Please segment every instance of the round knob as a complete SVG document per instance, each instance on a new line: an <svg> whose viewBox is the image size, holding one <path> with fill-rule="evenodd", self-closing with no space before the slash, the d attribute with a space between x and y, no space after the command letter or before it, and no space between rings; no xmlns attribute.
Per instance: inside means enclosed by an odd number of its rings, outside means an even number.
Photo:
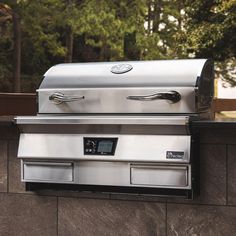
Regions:
<svg viewBox="0 0 236 236"><path fill-rule="evenodd" d="M94 148L96 145L94 141L89 140L86 142L86 146L88 146Z"/></svg>

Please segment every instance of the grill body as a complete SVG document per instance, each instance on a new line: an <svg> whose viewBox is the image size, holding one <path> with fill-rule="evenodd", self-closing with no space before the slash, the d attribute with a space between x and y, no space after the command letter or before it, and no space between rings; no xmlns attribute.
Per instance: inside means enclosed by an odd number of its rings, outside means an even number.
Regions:
<svg viewBox="0 0 236 236"><path fill-rule="evenodd" d="M38 90L38 115L30 117L17 117L16 121L21 131L18 156L21 160L21 177L30 190L45 188L59 188L97 191L128 192L136 193L184 196L191 199L198 190L198 135L191 130L191 121L210 117L210 108L213 95L213 64L211 60L201 59L191 60L179 60L128 62L88 63L63 64L52 67L45 73L43 81Z"/></svg>

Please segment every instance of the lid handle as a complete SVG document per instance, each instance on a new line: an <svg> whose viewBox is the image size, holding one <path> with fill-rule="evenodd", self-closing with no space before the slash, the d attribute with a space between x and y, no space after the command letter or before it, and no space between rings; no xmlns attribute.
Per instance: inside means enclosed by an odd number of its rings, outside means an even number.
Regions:
<svg viewBox="0 0 236 236"><path fill-rule="evenodd" d="M126 98L130 100L147 101L151 101L161 99L171 101L172 103L176 103L180 101L181 99L181 94L176 91L168 91L170 92L157 93L149 95L141 95L129 96Z"/></svg>
<svg viewBox="0 0 236 236"><path fill-rule="evenodd" d="M54 104L58 105L64 103L76 101L84 99L84 96L80 96L68 95L63 95L65 94L58 92L57 92L53 93L53 94L49 96L49 100L53 102Z"/></svg>

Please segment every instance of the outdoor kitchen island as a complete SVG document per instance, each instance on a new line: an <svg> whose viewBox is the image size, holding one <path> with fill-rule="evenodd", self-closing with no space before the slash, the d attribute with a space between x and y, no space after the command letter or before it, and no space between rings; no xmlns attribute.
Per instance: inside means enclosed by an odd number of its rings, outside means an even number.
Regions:
<svg viewBox="0 0 236 236"><path fill-rule="evenodd" d="M236 148L236 120L200 121L192 124L193 128L199 130L200 134L200 196L193 200L185 200L181 198L170 198L152 196L106 193L99 193L72 191L53 191L25 192L25 183L21 183L20 172L20 160L16 158L18 145L19 132L12 118L5 117L0 119L0 193L0 235L32 235L36 236L41 235L49 236L92 235L196 235L236 235L236 162L235 158Z"/></svg>

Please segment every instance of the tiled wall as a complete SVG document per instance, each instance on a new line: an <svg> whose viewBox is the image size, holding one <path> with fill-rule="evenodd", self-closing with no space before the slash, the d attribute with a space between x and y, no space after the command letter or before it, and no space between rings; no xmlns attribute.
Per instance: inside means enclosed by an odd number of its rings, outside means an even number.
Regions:
<svg viewBox="0 0 236 236"><path fill-rule="evenodd" d="M153 196L140 196L113 194L69 192L57 192L49 191L38 194L31 192L25 192L25 186L20 181L20 164L16 157L18 142L18 132L14 126L5 123L0 125L0 236L48 236L72 236L80 235L84 236L95 235L137 235L186 236L190 235L197 236L214 236L218 235L227 236L236 235L236 136L236 129L222 128L215 129L211 128L201 130L201 157L200 161L201 169L201 196L193 201L171 198L166 199Z"/></svg>

